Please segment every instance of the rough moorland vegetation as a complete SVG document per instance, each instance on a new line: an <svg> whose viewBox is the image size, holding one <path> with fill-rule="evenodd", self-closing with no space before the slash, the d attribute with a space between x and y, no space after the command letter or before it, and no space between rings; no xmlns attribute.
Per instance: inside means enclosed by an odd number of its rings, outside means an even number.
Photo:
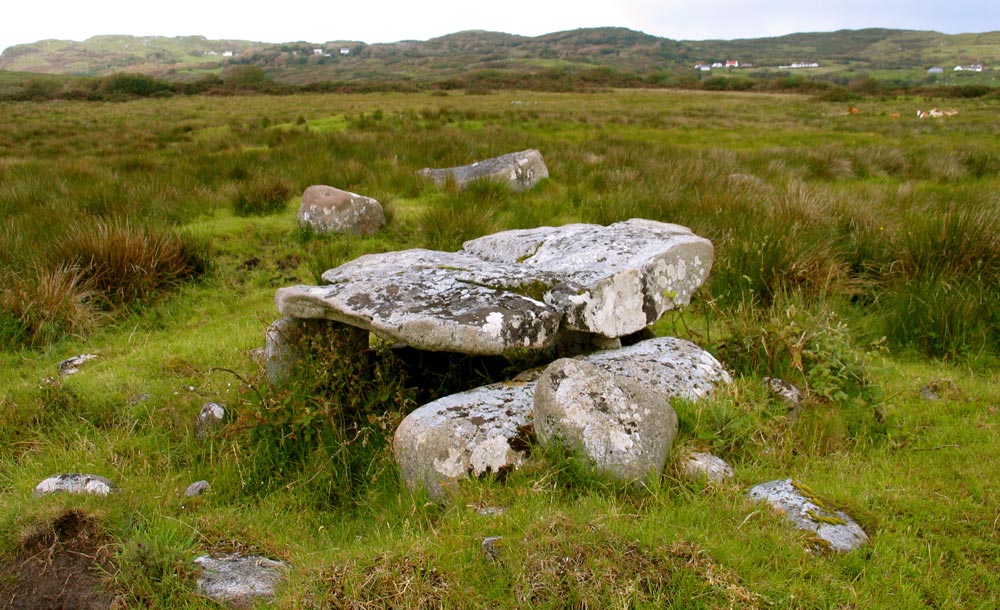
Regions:
<svg viewBox="0 0 1000 610"><path fill-rule="evenodd" d="M1000 158L994 102L980 97L862 96L847 103L805 95L716 91L620 90L573 94L530 91L212 96L158 95L113 103L64 100L0 102L0 512L0 590L5 599L35 591L136 607L216 607L197 593L196 555L240 551L285 560L293 567L275 602L279 607L908 607L989 608L999 603L996 473L1000 339ZM387 356L360 370L330 354L285 389L270 388L250 352L262 344L277 287L318 282L323 271L362 254L415 247L456 251L465 240L503 229L581 222L605 224L636 217L679 223L712 240L717 258L709 280L688 310L657 322L654 333L689 338L718 356L737 380L709 401L675 403L680 425L675 451L708 450L732 463L737 478L720 488L684 480L671 464L662 478L643 490L610 483L568 455L537 451L530 465L507 476L469 482L444 506L402 488L388 446L394 426L407 411L448 389L446 379L416 379ZM743 495L749 484L792 476L856 518L872 539L870 547L843 555L815 554L807 538ZM322 236L296 227L296 196L315 183L373 196L386 207L387 227L370 236ZM529 147L543 152L551 178L520 194L486 184L462 191L423 180L419 168L455 166ZM31 494L39 480L68 471L108 476L122 491L106 497ZM766 390L763 375L799 384L806 396L794 412ZM229 418L216 431L198 434L197 415L208 401L224 404ZM84 353L97 355L72 376L59 375L59 362ZM190 499L182 491L199 478L210 482L210 493ZM916 118L935 105L949 116Z"/></svg>

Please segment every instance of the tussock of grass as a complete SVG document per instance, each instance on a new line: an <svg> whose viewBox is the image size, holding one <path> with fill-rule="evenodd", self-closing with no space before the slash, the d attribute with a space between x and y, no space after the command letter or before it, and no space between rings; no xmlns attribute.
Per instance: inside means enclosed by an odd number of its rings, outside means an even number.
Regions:
<svg viewBox="0 0 1000 610"><path fill-rule="evenodd" d="M98 222L80 224L55 244L53 257L73 265L90 288L106 303L113 308L151 300L176 287L182 282L205 274L209 263L203 245L176 233L138 227L125 222Z"/></svg>

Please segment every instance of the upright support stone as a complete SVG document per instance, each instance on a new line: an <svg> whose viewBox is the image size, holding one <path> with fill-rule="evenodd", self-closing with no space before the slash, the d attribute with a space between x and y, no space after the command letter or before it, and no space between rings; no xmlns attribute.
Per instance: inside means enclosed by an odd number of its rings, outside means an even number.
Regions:
<svg viewBox="0 0 1000 610"><path fill-rule="evenodd" d="M325 319L284 317L271 324L266 331L265 356L265 364L268 380L272 386L281 387L293 373L296 365L317 350L326 350L330 353L341 353L353 358L358 357L369 345L369 334L367 330Z"/></svg>

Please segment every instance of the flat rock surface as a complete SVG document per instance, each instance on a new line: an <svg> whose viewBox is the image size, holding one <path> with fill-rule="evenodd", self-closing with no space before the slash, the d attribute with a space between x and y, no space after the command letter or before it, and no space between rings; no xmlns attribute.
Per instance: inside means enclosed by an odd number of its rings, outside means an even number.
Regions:
<svg viewBox="0 0 1000 610"><path fill-rule="evenodd" d="M480 355L503 354L512 349L542 350L553 345L560 333L583 332L606 338L618 338L644 329L666 311L689 302L692 292L704 281L712 262L712 243L677 225L635 219L606 227L582 224L504 232L467 242L464 251L451 253L417 249L366 255L323 273L327 286L292 286L277 290L276 306L283 315L295 318L324 318L367 329L385 338L422 349Z"/></svg>
<svg viewBox="0 0 1000 610"><path fill-rule="evenodd" d="M748 490L747 495L752 499L766 502L776 511L783 516L796 528L814 532L821 548L844 552L868 544L869 538L862 528L850 517L842 511L831 508L806 486L791 479L782 479L759 484Z"/></svg>
<svg viewBox="0 0 1000 610"><path fill-rule="evenodd" d="M543 277L516 275L503 266L487 262L467 254L414 249L380 254L366 255L324 273L323 279L330 284L322 286L298 286L279 289L276 295L276 306L284 315L299 318L326 318L365 328L382 336L420 349L484 355L504 353L514 348L541 349L554 343L559 322L559 312L542 301L514 292L519 289L528 292L545 282Z"/></svg>
<svg viewBox="0 0 1000 610"><path fill-rule="evenodd" d="M256 598L269 598L274 596L276 587L284 580L286 564L264 557L253 555L230 554L216 557L207 555L196 558L195 562L203 571L197 582L200 593L218 602L238 607L250 607Z"/></svg>
<svg viewBox="0 0 1000 610"><path fill-rule="evenodd" d="M692 293L706 280L713 261L714 250L710 241L696 235L684 226L642 219L632 219L610 225L577 224L501 232L466 242L462 250L487 260L511 265L524 273L541 272L559 277L562 282L545 296L545 301L563 311L563 326L569 329L596 333L609 337L619 337L639 331L657 320L664 312L689 303Z"/></svg>

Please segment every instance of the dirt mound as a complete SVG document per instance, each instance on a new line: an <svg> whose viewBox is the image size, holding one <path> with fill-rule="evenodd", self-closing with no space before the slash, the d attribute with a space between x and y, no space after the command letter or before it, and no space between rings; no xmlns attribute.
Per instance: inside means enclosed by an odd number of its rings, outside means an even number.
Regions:
<svg viewBox="0 0 1000 610"><path fill-rule="evenodd" d="M111 567L111 553L107 537L95 519L78 510L67 510L49 522L41 522L23 532L19 538L17 555L12 558L0 558L0 607L18 610L61 610L67 608L86 610L106 610L115 606L115 598L104 584Z"/></svg>

